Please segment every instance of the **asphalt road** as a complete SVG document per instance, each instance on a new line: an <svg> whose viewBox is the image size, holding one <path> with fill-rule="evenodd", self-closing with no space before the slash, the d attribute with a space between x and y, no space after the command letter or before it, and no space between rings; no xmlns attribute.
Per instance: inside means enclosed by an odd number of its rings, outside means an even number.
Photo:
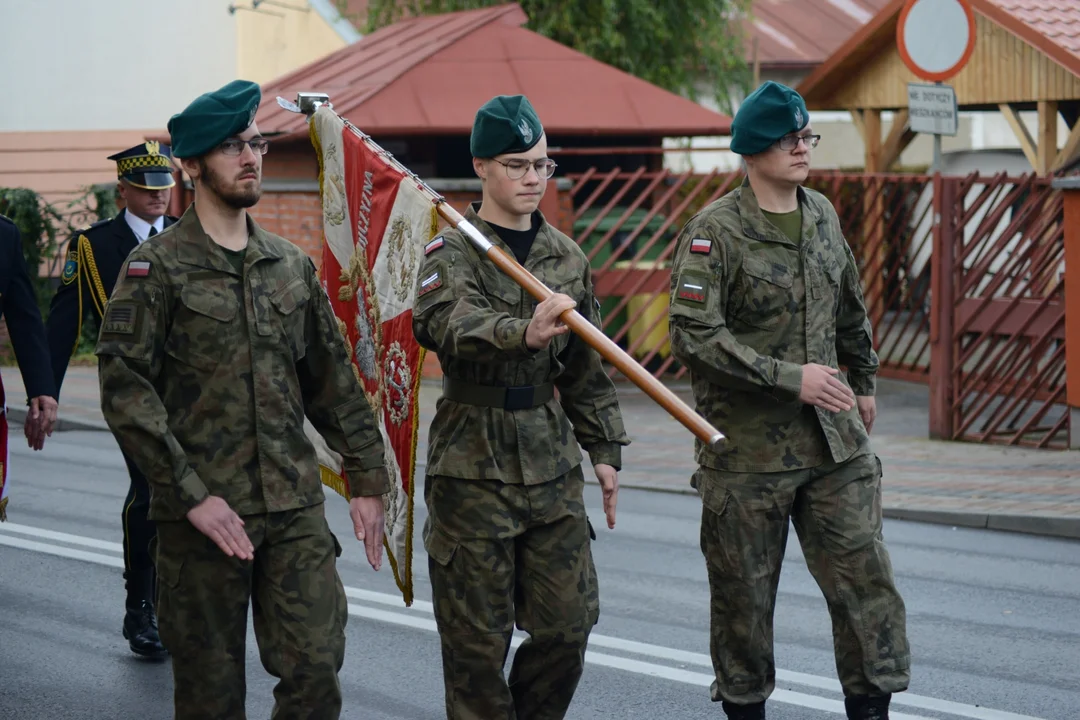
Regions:
<svg viewBox="0 0 1080 720"><path fill-rule="evenodd" d="M15 426L11 462L12 502L8 523L0 524L0 716L3 720L89 718L171 718L172 688L170 665L134 659L120 634L123 601L120 512L127 485L123 461L110 435L98 432L58 432L39 454L27 450ZM914 662L911 690L894 698L893 720L973 718L979 720L1070 720L1080 716L1080 543L887 520L885 530L901 592L905 595ZM601 586L601 620L587 654L587 668L568 718L579 719L719 718L722 710L709 700L707 583L697 535L700 504L692 497L633 491L621 493L617 529L608 532L601 516L599 490L593 484L587 498L599 536L594 548ZM350 596L347 655L342 675L346 718L423 720L444 717L438 641L430 611L425 557L418 536L414 564L418 602L405 609L388 568L374 574L351 537L345 501L331 494L327 509L331 525L346 546L339 568ZM769 708L770 720L821 720L842 717L841 695L835 674L827 611L792 533L776 613L778 689ZM261 669L253 635L249 632L247 701L250 718L270 717L273 680ZM416 507L417 537L425 515L422 500Z"/></svg>

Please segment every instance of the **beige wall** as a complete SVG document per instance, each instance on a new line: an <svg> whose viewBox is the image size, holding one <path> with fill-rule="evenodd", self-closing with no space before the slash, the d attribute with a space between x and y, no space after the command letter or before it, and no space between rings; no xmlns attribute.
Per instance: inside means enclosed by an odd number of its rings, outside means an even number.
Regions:
<svg viewBox="0 0 1080 720"><path fill-rule="evenodd" d="M346 42L324 17L305 0L282 0L282 4L305 8L306 12L285 8L280 5L261 4L257 12L237 12L237 76L262 84L270 81L344 47Z"/></svg>
<svg viewBox="0 0 1080 720"><path fill-rule="evenodd" d="M172 114L181 111L196 95L235 79L235 16L228 12L229 0L0 0L0 99L0 131L113 130L163 128Z"/></svg>

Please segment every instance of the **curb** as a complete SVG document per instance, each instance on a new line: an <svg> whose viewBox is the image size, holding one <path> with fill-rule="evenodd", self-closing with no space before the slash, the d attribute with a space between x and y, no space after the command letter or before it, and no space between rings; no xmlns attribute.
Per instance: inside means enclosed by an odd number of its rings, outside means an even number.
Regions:
<svg viewBox="0 0 1080 720"><path fill-rule="evenodd" d="M942 511L901 508L883 508L883 517L893 519L931 524L1009 532L1045 537L1068 539L1080 539L1080 518L1057 517L1052 516L992 514L975 512ZM677 487L667 488L620 481L620 489L625 488L660 493L698 496L696 490L689 487Z"/></svg>
<svg viewBox="0 0 1080 720"><path fill-rule="evenodd" d="M991 514L974 512L970 513L896 508L884 510L884 516L896 519L992 530L1068 539L1080 539L1080 518L1030 515Z"/></svg>
<svg viewBox="0 0 1080 720"><path fill-rule="evenodd" d="M89 422L58 417L54 432L61 432L82 430L97 431L109 431L108 427L103 424L97 424ZM25 408L8 408L6 413L9 420L14 423L24 425L28 412Z"/></svg>

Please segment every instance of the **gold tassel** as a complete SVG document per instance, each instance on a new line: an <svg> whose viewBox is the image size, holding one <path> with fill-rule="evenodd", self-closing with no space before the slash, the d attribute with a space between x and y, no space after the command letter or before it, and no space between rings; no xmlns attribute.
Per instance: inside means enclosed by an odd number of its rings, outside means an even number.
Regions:
<svg viewBox="0 0 1080 720"><path fill-rule="evenodd" d="M0 501L0 522L3 522L7 520L6 512L6 508L9 500L9 498L5 498Z"/></svg>

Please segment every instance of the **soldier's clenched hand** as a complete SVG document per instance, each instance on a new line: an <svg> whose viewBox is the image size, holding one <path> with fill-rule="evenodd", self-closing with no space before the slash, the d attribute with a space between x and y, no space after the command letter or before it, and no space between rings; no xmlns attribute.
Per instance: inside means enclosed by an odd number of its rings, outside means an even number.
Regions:
<svg viewBox="0 0 1080 720"><path fill-rule="evenodd" d="M567 310L576 307L576 301L565 295L556 293L539 303L536 308L525 333L525 343L531 350L539 350L548 346L552 338L565 333L569 331L569 327L562 322L560 315Z"/></svg>
<svg viewBox="0 0 1080 720"><path fill-rule="evenodd" d="M855 399L854 393L836 377L839 371L834 368L810 362L802 367L802 380L799 400L804 403L820 407L831 412L839 412L849 410L854 407Z"/></svg>
<svg viewBox="0 0 1080 720"><path fill-rule="evenodd" d="M381 496L374 496L359 497L350 499L350 515L353 522L356 539L364 543L368 560L373 569L377 571L381 568L385 519L383 500Z"/></svg>
<svg viewBox="0 0 1080 720"><path fill-rule="evenodd" d="M617 472L613 466L605 464L597 464L593 468L602 489L603 505L609 529L614 529L616 520L616 509L618 489L618 483Z"/></svg>
<svg viewBox="0 0 1080 720"><path fill-rule="evenodd" d="M252 560L254 556L254 548L244 529L244 522L222 497L208 496L187 513L187 518L195 528L214 541L225 554L231 557L235 556L243 560Z"/></svg>

